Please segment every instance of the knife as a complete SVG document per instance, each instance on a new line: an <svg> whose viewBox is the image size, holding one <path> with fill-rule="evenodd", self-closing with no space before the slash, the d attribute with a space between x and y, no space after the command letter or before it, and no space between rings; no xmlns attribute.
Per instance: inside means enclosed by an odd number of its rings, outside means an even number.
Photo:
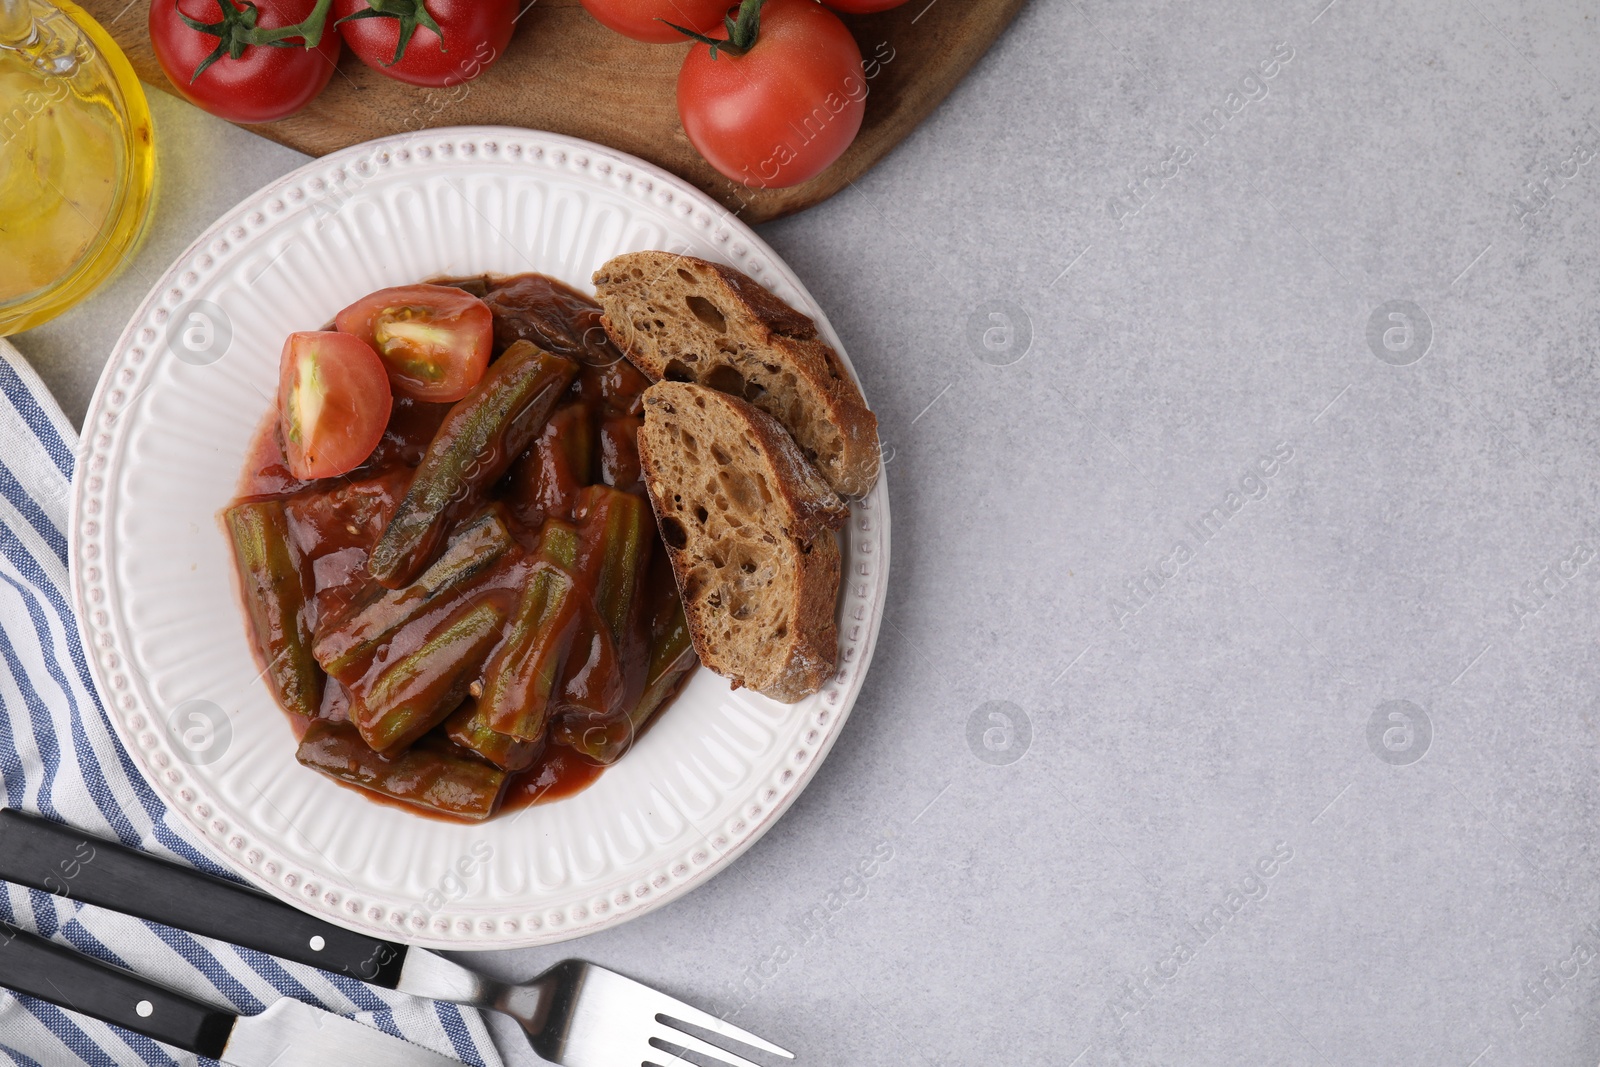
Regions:
<svg viewBox="0 0 1600 1067"><path fill-rule="evenodd" d="M478 975L438 954L353 932L318 919L255 889L86 834L69 826L11 808L0 809L0 879L351 977L371 985L431 999L453 1000L481 983Z"/></svg>
<svg viewBox="0 0 1600 1067"><path fill-rule="evenodd" d="M0 921L0 985L107 1022L197 1055L216 1059L231 1067L282 1067L286 1064L356 1064L362 1067L460 1067L460 1062L345 1018L286 997L256 1016L242 1016L194 999Z"/></svg>

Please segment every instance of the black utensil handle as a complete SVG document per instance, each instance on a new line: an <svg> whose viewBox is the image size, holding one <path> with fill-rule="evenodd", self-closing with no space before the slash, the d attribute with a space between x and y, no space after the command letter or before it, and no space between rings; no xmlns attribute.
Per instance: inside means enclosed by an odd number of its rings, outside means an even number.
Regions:
<svg viewBox="0 0 1600 1067"><path fill-rule="evenodd" d="M221 1058L238 1016L148 982L134 975L0 921L0 985L54 1004L58 1006L111 1023L204 1057Z"/></svg>
<svg viewBox="0 0 1600 1067"><path fill-rule="evenodd" d="M0 879L12 882L348 976L385 988L396 989L407 950L406 946L361 935L324 922L253 889L118 844L91 837L71 827L13 809L0 809Z"/></svg>

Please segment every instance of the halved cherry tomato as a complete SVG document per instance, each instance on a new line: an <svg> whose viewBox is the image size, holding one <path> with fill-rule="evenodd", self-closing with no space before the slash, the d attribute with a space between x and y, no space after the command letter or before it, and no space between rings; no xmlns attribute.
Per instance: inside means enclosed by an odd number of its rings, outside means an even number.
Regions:
<svg viewBox="0 0 1600 1067"><path fill-rule="evenodd" d="M299 332L288 335L280 362L279 409L281 436L288 468L295 477L307 480L337 476L360 466L371 454L384 434L392 405L392 394L383 362L367 343L349 334L330 332Z"/></svg>
<svg viewBox="0 0 1600 1067"><path fill-rule="evenodd" d="M389 288L372 293L339 312L335 322L339 331L360 338L381 356L395 391L418 400L451 403L464 397L481 378L488 364L493 340L493 315L483 301L460 289L448 286L420 284Z"/></svg>
<svg viewBox="0 0 1600 1067"><path fill-rule="evenodd" d="M730 0L582 0L584 8L598 21L612 30L630 38L648 43L681 43L685 38L673 25L707 34L721 26L723 18L731 5Z"/></svg>

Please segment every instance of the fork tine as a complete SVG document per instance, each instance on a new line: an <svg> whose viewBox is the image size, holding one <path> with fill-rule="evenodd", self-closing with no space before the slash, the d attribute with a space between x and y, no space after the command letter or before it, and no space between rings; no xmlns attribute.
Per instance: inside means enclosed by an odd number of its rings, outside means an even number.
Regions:
<svg viewBox="0 0 1600 1067"><path fill-rule="evenodd" d="M672 1027L650 1039L650 1044L671 1057L669 1067L696 1067L682 1056L665 1053L664 1045L669 1044L736 1067L761 1067L751 1061L677 1028Z"/></svg>
<svg viewBox="0 0 1600 1067"><path fill-rule="evenodd" d="M687 1025L786 1059L795 1060L794 1053L651 987L619 973L585 961L571 959L558 964L552 971L562 968L585 975L583 989L592 993L592 1002L597 1004L604 1000L630 1015L637 1013L666 1028L659 1035L680 1046L700 1052L706 1050L689 1043L698 1040L682 1028ZM735 1056L715 1046L707 1046L708 1054L727 1061ZM601 991L609 988L614 1001Z"/></svg>
<svg viewBox="0 0 1600 1067"><path fill-rule="evenodd" d="M787 1059L795 1059L794 1053L692 1006L665 995L657 993L667 1004L657 1012L657 1019L664 1019L670 1025L674 1022L683 1022ZM673 1025L674 1032L682 1032L680 1027Z"/></svg>

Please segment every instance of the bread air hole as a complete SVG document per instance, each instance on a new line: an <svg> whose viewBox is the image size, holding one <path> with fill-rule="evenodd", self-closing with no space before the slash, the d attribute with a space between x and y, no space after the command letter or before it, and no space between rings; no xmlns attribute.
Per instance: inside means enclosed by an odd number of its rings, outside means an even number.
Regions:
<svg viewBox="0 0 1600 1067"><path fill-rule="evenodd" d="M714 444L711 447L711 452L714 459L720 466L728 466L731 462L730 458L718 445Z"/></svg>
<svg viewBox="0 0 1600 1067"><path fill-rule="evenodd" d="M717 479L727 496L737 503L740 509L746 513L756 510L756 502L750 488L749 480L727 469L717 471Z"/></svg>
<svg viewBox="0 0 1600 1067"><path fill-rule="evenodd" d="M697 505L694 510L694 514L697 522L703 525L707 522L709 515L707 509L703 506Z"/></svg>
<svg viewBox="0 0 1600 1067"><path fill-rule="evenodd" d="M753 380L747 380L735 367L725 364L718 364L705 378L703 383L718 391L744 399L753 403L766 393L766 388ZM724 350L723 354L732 355Z"/></svg>
<svg viewBox="0 0 1600 1067"><path fill-rule="evenodd" d="M689 382L694 379L687 365L680 360L674 359L666 363L663 376L665 380L676 382Z"/></svg>
<svg viewBox="0 0 1600 1067"><path fill-rule="evenodd" d="M696 283L696 277L685 268L677 268L677 273L683 281L692 284Z"/></svg>
<svg viewBox="0 0 1600 1067"><path fill-rule="evenodd" d="M742 374L731 366L720 364L712 369L705 377L704 384L721 392L736 396L744 396L746 389L746 383Z"/></svg>
<svg viewBox="0 0 1600 1067"><path fill-rule="evenodd" d="M682 551L687 545L687 533L682 524L672 517L666 517L661 520L660 530L663 541L671 548ZM699 509L703 515L703 509Z"/></svg>
<svg viewBox="0 0 1600 1067"><path fill-rule="evenodd" d="M685 299L690 310L700 322L717 333L725 333L727 326L725 317L713 303L705 298L697 295L690 295Z"/></svg>

